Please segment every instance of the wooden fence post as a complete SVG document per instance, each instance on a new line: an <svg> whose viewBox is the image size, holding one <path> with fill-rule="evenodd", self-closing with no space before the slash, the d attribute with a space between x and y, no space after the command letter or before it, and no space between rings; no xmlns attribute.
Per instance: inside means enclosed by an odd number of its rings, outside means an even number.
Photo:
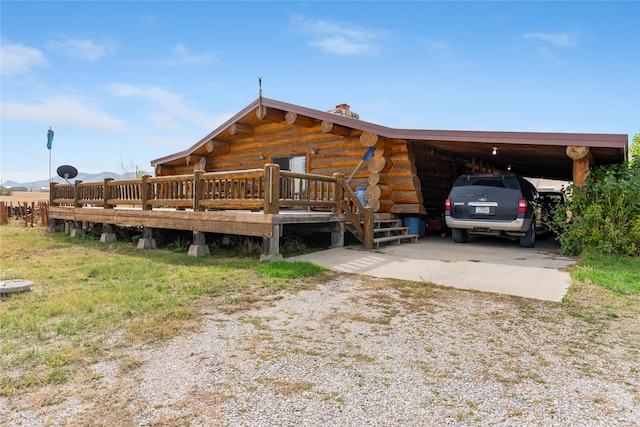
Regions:
<svg viewBox="0 0 640 427"><path fill-rule="evenodd" d="M279 213L280 183L280 167L276 164L265 164L265 171L264 180L266 187L264 205L264 214L275 214Z"/></svg>

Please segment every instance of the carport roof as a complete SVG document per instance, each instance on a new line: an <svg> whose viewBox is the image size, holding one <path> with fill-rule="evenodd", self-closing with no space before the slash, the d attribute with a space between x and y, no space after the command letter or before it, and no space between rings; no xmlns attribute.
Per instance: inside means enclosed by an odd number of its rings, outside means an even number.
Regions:
<svg viewBox="0 0 640 427"><path fill-rule="evenodd" d="M254 110L261 104L270 109L280 110L284 113L290 112L320 121L324 120L362 132L371 132L387 138L406 141L407 143L423 145L466 161L473 159L491 164L500 169L505 170L510 166L513 171L525 176L567 180L572 180L573 162L566 154L566 147L571 146L589 146L595 166L625 162L627 158L628 134L516 132L433 130L401 129L391 128L364 121L266 98L259 98L224 123L185 151L151 161L151 166L170 163L201 150L209 140L230 141L229 132L225 132L234 124L239 123L255 127L261 123ZM493 147L497 147L497 154L493 155Z"/></svg>

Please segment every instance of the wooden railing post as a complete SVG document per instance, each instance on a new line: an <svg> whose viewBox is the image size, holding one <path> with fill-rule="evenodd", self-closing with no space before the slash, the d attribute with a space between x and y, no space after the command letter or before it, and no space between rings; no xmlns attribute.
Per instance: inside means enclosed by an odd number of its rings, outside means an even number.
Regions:
<svg viewBox="0 0 640 427"><path fill-rule="evenodd" d="M204 211L204 207L200 207L200 202L203 197L204 189L202 179L202 174L206 172L202 170L198 170L194 172L193 189L193 207L194 211Z"/></svg>
<svg viewBox="0 0 640 427"><path fill-rule="evenodd" d="M147 202L150 198L151 194L151 185L146 181L152 176L148 175L145 175L140 178L141 180L140 189L141 193L142 207L143 210L152 210L152 206Z"/></svg>
<svg viewBox="0 0 640 427"><path fill-rule="evenodd" d="M80 184L84 181L80 180L76 180L75 182L74 191L74 207L76 208L81 207L79 203L80 197Z"/></svg>
<svg viewBox="0 0 640 427"><path fill-rule="evenodd" d="M50 182L49 198L49 202L50 206L55 206L54 201L56 197L56 187L57 183L55 182Z"/></svg>
<svg viewBox="0 0 640 427"><path fill-rule="evenodd" d="M365 249L369 250L374 249L374 209L370 206L364 207L363 236L364 241L363 245Z"/></svg>
<svg viewBox="0 0 640 427"><path fill-rule="evenodd" d="M114 206L109 204L108 201L111 197L110 192L110 188L109 183L115 179L112 178L105 178L104 180L103 197L103 203L104 209L112 209L113 207Z"/></svg>
<svg viewBox="0 0 640 427"><path fill-rule="evenodd" d="M264 211L265 214L275 214L279 213L280 183L280 167L276 164L265 164L265 170L264 181L266 186L265 190Z"/></svg>
<svg viewBox="0 0 640 427"><path fill-rule="evenodd" d="M333 187L333 192L335 205L334 212L337 213L343 213L343 204L342 202L344 198L343 184L344 178L344 174L340 173L334 173L333 176L336 180L333 184L334 188Z"/></svg>

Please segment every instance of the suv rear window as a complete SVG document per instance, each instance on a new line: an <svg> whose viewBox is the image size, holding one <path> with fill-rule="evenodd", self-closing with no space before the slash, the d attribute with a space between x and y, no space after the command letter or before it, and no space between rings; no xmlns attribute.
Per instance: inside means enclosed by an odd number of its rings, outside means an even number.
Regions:
<svg viewBox="0 0 640 427"><path fill-rule="evenodd" d="M513 189L518 190L519 188L518 182L516 177L512 175L504 175L500 176L488 175L485 176L481 175L462 175L456 181L453 187L468 186L484 186Z"/></svg>

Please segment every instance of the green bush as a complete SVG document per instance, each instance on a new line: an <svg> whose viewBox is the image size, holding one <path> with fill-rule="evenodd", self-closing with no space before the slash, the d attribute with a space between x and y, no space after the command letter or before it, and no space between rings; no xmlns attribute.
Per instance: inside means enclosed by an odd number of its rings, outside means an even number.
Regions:
<svg viewBox="0 0 640 427"><path fill-rule="evenodd" d="M588 176L585 186L581 188L571 185L566 191L566 203L564 207L557 209L551 227L558 236L564 255L578 255L587 250L593 250L603 253L633 256L640 256L640 161L633 164L624 164L597 168Z"/></svg>

